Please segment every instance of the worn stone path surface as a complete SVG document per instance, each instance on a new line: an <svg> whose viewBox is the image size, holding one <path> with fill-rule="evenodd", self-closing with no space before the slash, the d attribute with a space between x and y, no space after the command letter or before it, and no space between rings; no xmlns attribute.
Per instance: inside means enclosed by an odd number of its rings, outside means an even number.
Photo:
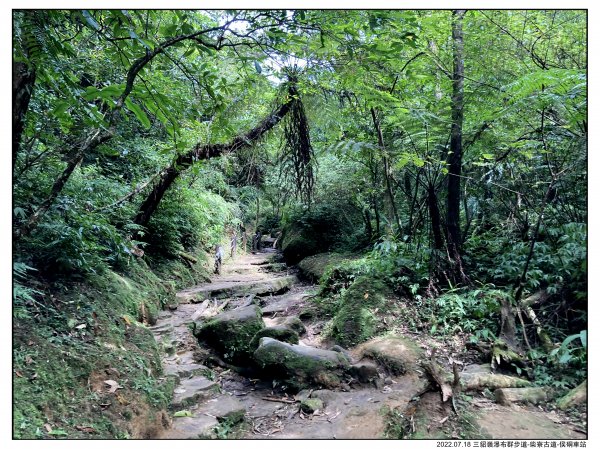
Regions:
<svg viewBox="0 0 600 449"><path fill-rule="evenodd" d="M174 377L177 382L171 406L172 426L160 436L165 439L226 438L233 425L244 422L234 437L248 439L376 439L385 437L385 411L407 409L411 399L422 391L426 383L422 373L414 364L413 356L407 358L403 346L392 338L376 339L345 352L353 364L353 381L331 389L315 388L294 393L288 392L277 382L242 376L244 371L228 365L218 358L212 358L210 349L201 346L192 334L191 327L202 324L216 314L255 304L261 307L264 322L267 327L276 327L293 319L302 328L298 345L331 350L334 343L323 338L324 319L314 312L309 300L313 287L300 282L294 272L288 269L273 249L255 254L242 255L224 265L222 275L214 277L211 283L194 286L178 293L179 305L176 310L161 312L152 331L164 350L163 362L165 375ZM559 425L545 414L493 404L481 410L477 421L484 433L493 438L581 438L585 435ZM307 398L315 399L320 407L313 413L304 413L299 404ZM396 357L399 364L409 363L411 367L393 370L388 369Z"/></svg>
<svg viewBox="0 0 600 449"><path fill-rule="evenodd" d="M192 287L178 293L179 305L176 310L161 312L156 325L152 329L156 338L165 348L166 355L163 359L165 374L177 377L178 381L171 407L173 415L186 415L173 418L172 425L161 437L170 439L213 438L226 426L244 419L247 423L240 438L382 438L384 431L384 415L381 408L404 407L415 393L423 386L423 380L413 373L404 376L381 378L378 386L344 385L337 391L316 389L288 395L270 381L246 378L232 370L216 366L210 369L199 362L205 355L189 329L194 314L208 298L210 307L216 307L228 300L226 311L241 305L249 298L254 296L261 307L266 326L276 325L291 317L297 317L310 308L307 298L311 295L311 286L301 284L295 274L279 261L277 253L267 252L238 256L234 262L224 265L222 275L214 277L213 282ZM306 331L300 340L300 345L328 348L333 344L320 337L325 322L309 313L304 321ZM310 415L300 411L300 400L310 397L322 400L322 409Z"/></svg>

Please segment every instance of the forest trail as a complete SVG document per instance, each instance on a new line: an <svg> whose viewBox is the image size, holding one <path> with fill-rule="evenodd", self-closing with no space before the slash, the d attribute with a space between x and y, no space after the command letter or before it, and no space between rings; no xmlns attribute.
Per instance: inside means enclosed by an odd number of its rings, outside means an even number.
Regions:
<svg viewBox="0 0 600 449"><path fill-rule="evenodd" d="M261 307L264 323L268 328L292 317L300 317L307 330L300 338L299 345L327 349L335 343L323 338L322 331L327 321L309 311L313 308L308 301L313 286L301 282L280 259L279 254L270 248L256 254L240 255L224 264L222 274L213 276L212 282L191 287L178 293L179 305L175 311L162 311L152 331L167 354L163 357L164 374L175 376L178 384L171 404L172 425L159 437L165 439L230 438L253 439L257 438L304 439L369 439L384 438L386 429L386 415L390 410L399 412L411 410L411 399L423 392L427 383L421 370L415 369L400 375L392 373L378 365L375 382L343 384L339 388L302 390L295 394L288 393L275 381L254 378L242 369L237 371L217 358L211 358L207 348L202 347L192 333L190 326L195 320L207 319L225 311L234 310L255 303ZM481 438L558 439L586 438L584 434L564 425L559 416L515 406L505 407L488 400L474 398L475 422ZM428 415L429 422L424 438L441 438L435 431L448 419L433 403L429 409L425 402L420 412ZM309 397L321 400L321 409L305 413L300 404ZM356 347L348 353L354 363L361 361L362 353ZM233 432L234 426L243 421L244 425Z"/></svg>

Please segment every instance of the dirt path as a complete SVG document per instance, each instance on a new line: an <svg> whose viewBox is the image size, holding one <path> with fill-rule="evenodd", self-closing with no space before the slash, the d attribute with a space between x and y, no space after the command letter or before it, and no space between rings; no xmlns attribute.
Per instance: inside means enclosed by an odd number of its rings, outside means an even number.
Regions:
<svg viewBox="0 0 600 449"><path fill-rule="evenodd" d="M308 297L313 293L313 286L301 283L292 271L285 266L273 250L256 254L242 255L224 265L222 275L214 277L211 283L194 286L178 293L179 307L174 311L161 312L157 324L151 329L166 352L163 361L166 375L177 376L178 382L172 404L172 426L161 437L167 439L219 438L230 437L249 439L257 438L320 439L353 438L372 439L385 437L386 412L390 410L405 410L413 397L422 390L426 382L419 371L399 376L386 373L377 383L368 385L353 383L337 390L312 390L290 395L275 382L245 377L226 366L206 366L200 361L207 360L208 349L201 347L191 333L189 326L201 311L205 319L215 312L229 310L248 304L249 299L257 298L267 327L282 317L302 317L306 330L299 344L328 349L334 344L323 338L323 328L326 322L317 316L301 313L311 308ZM512 409L491 403L486 407L480 407L476 414L482 436L494 438L586 438L583 434L561 425L546 414L520 408ZM313 414L300 412L299 401L309 396L320 398L325 406ZM243 424L232 434L233 425L243 420Z"/></svg>

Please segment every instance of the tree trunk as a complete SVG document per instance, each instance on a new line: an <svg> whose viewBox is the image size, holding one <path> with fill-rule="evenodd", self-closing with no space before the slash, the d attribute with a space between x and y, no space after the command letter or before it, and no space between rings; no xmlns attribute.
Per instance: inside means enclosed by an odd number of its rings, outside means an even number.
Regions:
<svg viewBox="0 0 600 449"><path fill-rule="evenodd" d="M13 235L13 241L15 242L31 233L41 218L50 208L64 187L73 172L83 159L86 152L91 150L111 138L112 134L108 132L97 131L96 134L81 145L68 161L67 166L53 185L49 196L39 206L35 211L23 225L16 229Z"/></svg>
<svg viewBox="0 0 600 449"><path fill-rule="evenodd" d="M435 190L433 184L429 184L428 189L428 205L431 223L432 232L434 240L434 249L439 250L443 250L443 242L441 230L441 221L437 198Z"/></svg>
<svg viewBox="0 0 600 449"><path fill-rule="evenodd" d="M376 223L376 236L378 239L381 235L380 216L379 209L377 203L377 199L374 197L372 200L375 217Z"/></svg>
<svg viewBox="0 0 600 449"><path fill-rule="evenodd" d="M258 232L259 221L260 213L260 198L258 195L256 198L256 214L255 227L255 231Z"/></svg>
<svg viewBox="0 0 600 449"><path fill-rule="evenodd" d="M534 387L526 387L522 388L499 388L495 390L494 395L497 403L508 406L514 403L527 403L534 404L547 402L549 397L548 391L546 388Z"/></svg>
<svg viewBox="0 0 600 449"><path fill-rule="evenodd" d="M452 109L452 119L450 149L448 157L448 173L447 218L447 238L449 254L452 259L460 264L460 194L462 159L463 94L463 86L464 82L463 37L462 22L465 12L464 10L455 10L452 12L453 66L452 91L451 105Z"/></svg>
<svg viewBox="0 0 600 449"><path fill-rule="evenodd" d="M145 226L149 222L150 218L157 208L165 193L179 175L180 171L172 166L167 169L151 192L141 206L134 220L134 223Z"/></svg>
<svg viewBox="0 0 600 449"><path fill-rule="evenodd" d="M365 232L367 236L368 242L372 241L373 233L371 221L371 217L369 209L365 209L364 212L364 216L363 216L365 223Z"/></svg>
<svg viewBox="0 0 600 449"><path fill-rule="evenodd" d="M300 101L292 97L289 101L283 104L274 112L262 120L257 126L246 133L235 137L231 142L224 144L214 144L202 145L198 144L191 150L177 157L174 163L166 169L164 174L145 200L142 204L134 220L137 225L146 226L152 215L156 210L165 193L177 178L179 174L198 160L204 160L219 156L225 153L233 152L251 145L280 122L289 111L293 101Z"/></svg>
<svg viewBox="0 0 600 449"><path fill-rule="evenodd" d="M587 401L587 379L578 386L562 397L557 400L556 403L559 409L564 410L572 407L579 404L586 403Z"/></svg>
<svg viewBox="0 0 600 449"><path fill-rule="evenodd" d="M25 63L19 62L13 62L13 82L12 86L13 92L13 111L12 124L13 128L12 147L12 161L13 171L20 147L21 138L24 128L26 114L33 91L36 77L36 73L33 68L29 68Z"/></svg>
<svg viewBox="0 0 600 449"><path fill-rule="evenodd" d="M393 219L397 230L401 230L401 221L400 221L396 206L390 179L391 173L389 165L389 159L386 153L384 140L378 116L373 106L370 110L374 126L377 134L379 146L382 152L382 156L384 167L384 173L386 185L386 197L388 205L390 217ZM390 225L390 233L393 233L393 227Z"/></svg>

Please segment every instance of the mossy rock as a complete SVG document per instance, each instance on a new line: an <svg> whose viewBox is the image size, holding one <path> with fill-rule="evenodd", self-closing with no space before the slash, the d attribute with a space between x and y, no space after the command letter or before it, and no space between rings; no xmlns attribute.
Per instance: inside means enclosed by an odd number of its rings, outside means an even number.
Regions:
<svg viewBox="0 0 600 449"><path fill-rule="evenodd" d="M356 351L359 357L367 357L372 359L385 368L392 374L402 375L410 371L416 367L417 360L422 357L422 350L412 341L403 337L393 336L387 336L385 337L377 338L367 342L359 346Z"/></svg>
<svg viewBox="0 0 600 449"><path fill-rule="evenodd" d="M315 398L308 398L310 399L306 399L301 402L300 407L303 412L308 414L312 414L319 410L322 410L324 406L323 401L319 399Z"/></svg>
<svg viewBox="0 0 600 449"><path fill-rule="evenodd" d="M285 326L281 325L279 326L267 327L257 332L251 341L250 346L254 349L258 348L259 343L261 338L265 337L269 337L279 341L295 344L299 344L299 336L297 332Z"/></svg>
<svg viewBox="0 0 600 449"><path fill-rule="evenodd" d="M233 363L245 363L249 360L254 348L251 344L253 337L265 327L262 317L262 310L255 305L239 308L218 315L195 331L194 334L198 340L205 342L214 348L223 355L224 359Z"/></svg>
<svg viewBox="0 0 600 449"><path fill-rule="evenodd" d="M318 282L329 269L351 258L351 256L347 256L339 253L321 253L304 258L298 263L298 267L302 276L313 282Z"/></svg>
<svg viewBox="0 0 600 449"><path fill-rule="evenodd" d="M299 390L315 384L331 388L339 387L350 366L348 357L341 353L307 346L293 345L267 337L262 337L258 349L254 353L254 358L257 364L261 369L265 377L280 379L288 385Z"/></svg>
<svg viewBox="0 0 600 449"><path fill-rule="evenodd" d="M299 335L306 333L306 327L298 317L294 316L283 316L281 317L277 317L272 320L273 327L283 327L295 332Z"/></svg>
<svg viewBox="0 0 600 449"><path fill-rule="evenodd" d="M365 341L372 337L376 334L379 322L374 313L375 309L384 309L387 302L393 295L392 291L382 280L366 276L361 276L343 293L340 299L340 306L333 319L332 334L341 345L349 347Z"/></svg>
<svg viewBox="0 0 600 449"><path fill-rule="evenodd" d="M309 233L296 229L287 232L284 236L282 242L282 252L286 262L291 265L295 265L296 264L306 257L313 255L323 250L323 248L318 240Z"/></svg>

